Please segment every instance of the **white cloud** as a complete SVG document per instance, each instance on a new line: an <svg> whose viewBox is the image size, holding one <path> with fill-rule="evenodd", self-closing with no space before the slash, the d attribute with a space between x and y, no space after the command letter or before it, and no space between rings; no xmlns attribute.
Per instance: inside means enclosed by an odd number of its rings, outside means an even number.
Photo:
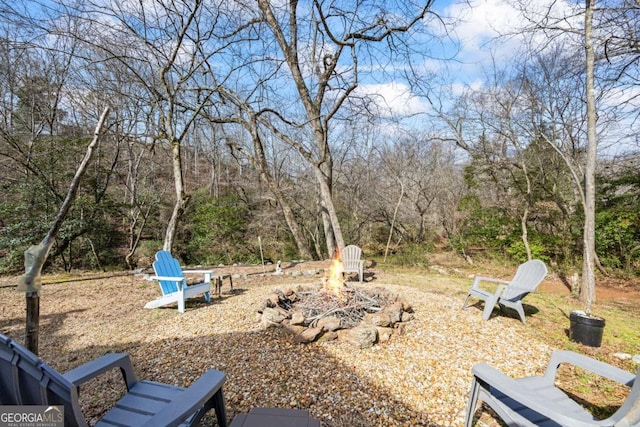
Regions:
<svg viewBox="0 0 640 427"><path fill-rule="evenodd" d="M580 27L582 18L576 12L577 5L566 0L528 0L524 11L517 6L518 1L500 0L472 0L471 3L464 1L451 4L442 10L442 14L457 19L452 34L457 41L459 50L457 58L461 63L459 67L460 74L475 79L480 74L482 67L493 67L493 63L498 65L515 57L522 47L527 37L532 38L533 42L542 45L548 43L546 35L541 32L533 33L525 33L523 29L531 26L545 17L552 17L551 21L563 27Z"/></svg>
<svg viewBox="0 0 640 427"><path fill-rule="evenodd" d="M356 90L355 97L367 97L376 107L380 116L385 117L399 116L403 117L426 112L428 108L420 99L413 94L409 86L403 83L393 82L379 84L360 84Z"/></svg>

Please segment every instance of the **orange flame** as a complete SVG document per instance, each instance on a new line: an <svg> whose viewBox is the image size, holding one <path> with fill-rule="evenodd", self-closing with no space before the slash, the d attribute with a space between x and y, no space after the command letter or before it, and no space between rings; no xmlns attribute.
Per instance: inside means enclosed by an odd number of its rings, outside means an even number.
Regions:
<svg viewBox="0 0 640 427"><path fill-rule="evenodd" d="M342 290L344 287L344 282L343 278L344 266L341 260L341 254L339 249L336 249L332 262L327 275L323 279L323 285L325 289L331 292L338 297L342 297Z"/></svg>

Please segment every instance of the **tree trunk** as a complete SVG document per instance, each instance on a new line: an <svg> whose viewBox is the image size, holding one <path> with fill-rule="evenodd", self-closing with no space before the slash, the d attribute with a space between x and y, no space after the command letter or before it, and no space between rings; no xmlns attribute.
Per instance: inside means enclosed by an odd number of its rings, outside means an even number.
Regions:
<svg viewBox="0 0 640 427"><path fill-rule="evenodd" d="M270 188L270 190L278 202L282 211L289 229L295 242L299 255L305 259L312 259L311 253L307 245L303 235L299 227L292 209L285 196L269 171L269 167L267 163L263 145L258 130L258 124L254 114L252 117L250 130L255 152L257 157L254 162L258 168L262 177Z"/></svg>
<svg viewBox="0 0 640 427"><path fill-rule="evenodd" d="M179 141L173 140L172 143L172 155L174 179L176 198L173 211L167 227L163 246L163 250L171 252L178 224L187 205L189 198L186 194L184 188L184 183L181 164L181 145Z"/></svg>
<svg viewBox="0 0 640 427"><path fill-rule="evenodd" d="M330 184L330 174L328 177L319 166L314 166L314 170L318 183L319 183L320 195L323 205L324 212L328 217L330 224L330 230L325 230L326 235L331 235L336 245L332 248L328 247L330 258L335 251L336 247L341 249L345 246L338 218L333 202Z"/></svg>
<svg viewBox="0 0 640 427"><path fill-rule="evenodd" d="M396 204L390 227L387 243L385 249L384 258L384 262L386 263L392 237L394 229L396 217L404 195L404 183L400 180L398 180L400 185L400 193L397 204Z"/></svg>
<svg viewBox="0 0 640 427"><path fill-rule="evenodd" d="M585 15L585 42L586 64L586 98L587 120L587 149L585 171L585 220L584 227L583 272L582 285L580 289L580 298L585 304L585 312L590 316L595 297L595 176L597 145L596 124L595 81L595 57L593 45L593 11L595 7L595 0L586 0Z"/></svg>

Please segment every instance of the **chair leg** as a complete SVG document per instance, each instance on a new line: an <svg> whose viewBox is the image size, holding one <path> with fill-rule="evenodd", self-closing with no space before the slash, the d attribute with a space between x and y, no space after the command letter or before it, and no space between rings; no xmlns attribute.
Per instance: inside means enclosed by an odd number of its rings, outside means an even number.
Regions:
<svg viewBox="0 0 640 427"><path fill-rule="evenodd" d="M465 427L472 427L478 399L480 386L476 378L474 377L471 388L470 393L465 420Z"/></svg>
<svg viewBox="0 0 640 427"><path fill-rule="evenodd" d="M518 313L521 320L523 324L526 324L525 318L525 314L523 308L524 307L520 304L518 304L515 308Z"/></svg>
<svg viewBox="0 0 640 427"><path fill-rule="evenodd" d="M484 307L482 319L486 321L487 320L489 319L498 300L498 297L494 296L485 300L485 307Z"/></svg>
<svg viewBox="0 0 640 427"><path fill-rule="evenodd" d="M467 308L466 307L468 302L471 296L471 294L468 294L461 309Z"/></svg>
<svg viewBox="0 0 640 427"><path fill-rule="evenodd" d="M178 309L179 313L184 313L185 309L185 296L183 291L181 289L178 294Z"/></svg>
<svg viewBox="0 0 640 427"><path fill-rule="evenodd" d="M215 293L216 293L218 298L222 297L221 296L222 280L222 276L217 276L215 280Z"/></svg>
<svg viewBox="0 0 640 427"><path fill-rule="evenodd" d="M213 403L218 425L220 427L227 427L227 418L223 393L221 388L213 397Z"/></svg>

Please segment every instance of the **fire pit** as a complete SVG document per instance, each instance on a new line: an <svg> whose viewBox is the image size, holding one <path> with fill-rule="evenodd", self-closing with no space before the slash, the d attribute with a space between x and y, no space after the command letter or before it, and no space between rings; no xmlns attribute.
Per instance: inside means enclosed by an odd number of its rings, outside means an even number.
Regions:
<svg viewBox="0 0 640 427"><path fill-rule="evenodd" d="M294 339L301 343L335 340L347 341L360 348L366 348L389 340L393 334L403 331L404 323L413 318L413 310L407 301L383 288L355 287L345 284L343 277L343 266L338 252L333 260L327 276L323 278L322 283L314 285L300 285L294 288L277 289L265 299L259 307L260 319L264 327L282 327L294 334Z"/></svg>

